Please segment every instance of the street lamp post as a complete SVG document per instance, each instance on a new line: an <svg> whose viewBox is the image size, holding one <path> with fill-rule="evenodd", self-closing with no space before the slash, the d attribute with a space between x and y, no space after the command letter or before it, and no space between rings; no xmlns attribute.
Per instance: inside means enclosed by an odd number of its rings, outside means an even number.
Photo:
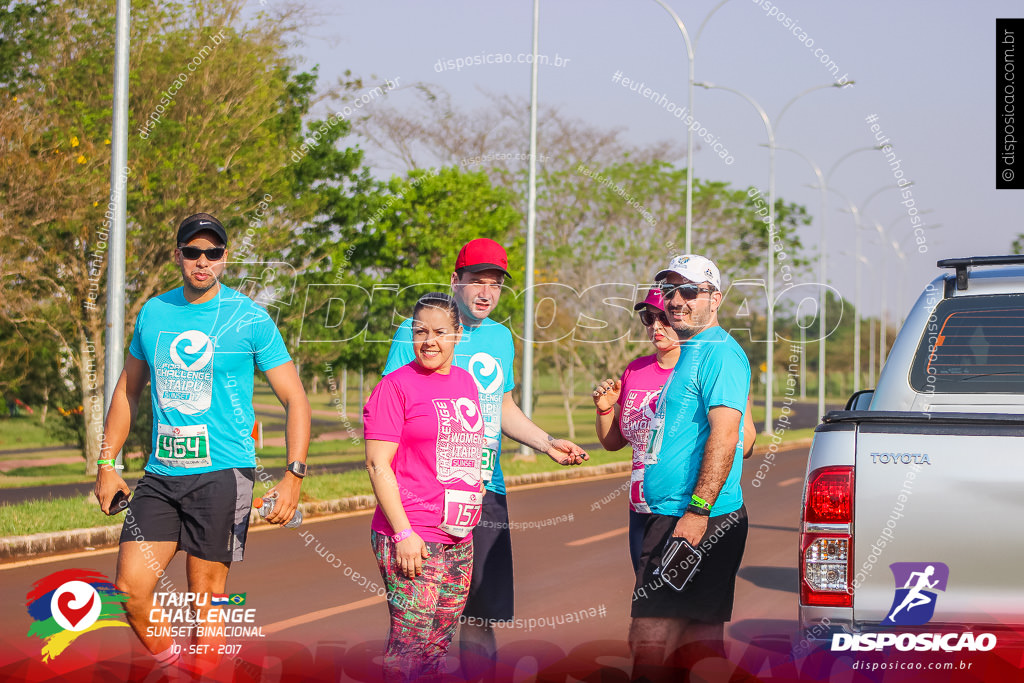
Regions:
<svg viewBox="0 0 1024 683"><path fill-rule="evenodd" d="M698 82L697 85L706 89L718 89L733 93L741 97L754 107L765 126L768 139L769 155L769 194L768 201L769 218L768 227L767 264L767 333L765 405L765 433L773 433L773 412L774 326L774 242L778 233L775 221L775 152L777 148L775 141L775 129L788 108L797 100L814 91L831 87L842 87L853 84L853 80L841 85L833 83L811 87L790 99L782 108L776 118L774 127L763 107L750 96L735 89L710 83Z"/></svg>
<svg viewBox="0 0 1024 683"><path fill-rule="evenodd" d="M860 386L859 378L860 368L859 349L860 337L860 287L861 271L860 267L861 259L861 242L860 238L861 228L860 213L858 208L845 195L835 188L829 187L828 189L840 197L847 205L849 213L853 214L855 226L855 257L856 261L855 274L854 306L855 310L854 325L853 392L859 391Z"/></svg>
<svg viewBox="0 0 1024 683"><path fill-rule="evenodd" d="M855 149L844 155L832 165L827 174L823 173L820 166L800 151L789 147L778 146L777 149L792 152L808 163L818 180L817 188L821 195L820 232L818 255L818 273L819 285L822 289L822 300L819 305L818 376L818 412L819 418L825 414L826 379L827 291L827 238L828 188L827 181L843 161L858 152L880 149L879 147L864 147Z"/></svg>
<svg viewBox="0 0 1024 683"><path fill-rule="evenodd" d="M855 219L855 248L857 262L855 268L855 293L854 342L854 355L853 362L854 366L853 389L854 393L860 389L860 362L861 340L860 320L861 316L860 296L862 275L861 274L861 263L865 262L862 256L862 239L861 232L863 211L874 198L886 190L899 189L896 185L884 185L873 192L867 197L858 209L847 197L834 188L829 188L847 203L849 212L853 214ZM902 187L909 187L912 183Z"/></svg>
<svg viewBox="0 0 1024 683"><path fill-rule="evenodd" d="M113 218L110 230L107 275L107 298L104 377L104 409L109 410L116 385L123 369L124 349L125 282L127 195L126 189L129 99L130 0L117 0L115 26L114 84L112 114L110 192L110 202L113 207ZM115 456L118 467L124 460L120 450ZM95 463L87 462L87 474L94 467ZM98 455L101 444L96 444Z"/></svg>
<svg viewBox="0 0 1024 683"><path fill-rule="evenodd" d="M706 89L718 89L731 92L741 97L754 107L764 124L768 138L769 152L769 185L768 208L769 214L767 256L767 334L765 405L765 433L773 433L773 377L774 329L774 251L773 244L776 232L775 219L775 138L773 126L763 107L747 94L734 89L709 83L697 83L695 84Z"/></svg>
<svg viewBox="0 0 1024 683"><path fill-rule="evenodd" d="M537 135L538 80L539 18L539 0L534 0L533 7L532 59L531 84L530 130L530 156L529 161L527 230L525 288L525 310L523 352L523 378L521 404L522 410L527 418L531 418L533 413L533 350L534 328L534 290L536 215L536 181ZM520 449L520 457L529 458L532 454L530 448L524 445Z"/></svg>
<svg viewBox="0 0 1024 683"><path fill-rule="evenodd" d="M695 53L696 44L704 28L714 13L730 0L721 0L706 16L698 29L695 39L691 42L688 32L684 23L675 11L662 0L653 0L669 13L680 31L685 44L688 62L688 104L690 117L694 117ZM688 126L687 141L687 177L686 200L685 237L685 254L692 253L691 243L692 223L692 188L694 180L693 171L694 148L693 135L693 126Z"/></svg>

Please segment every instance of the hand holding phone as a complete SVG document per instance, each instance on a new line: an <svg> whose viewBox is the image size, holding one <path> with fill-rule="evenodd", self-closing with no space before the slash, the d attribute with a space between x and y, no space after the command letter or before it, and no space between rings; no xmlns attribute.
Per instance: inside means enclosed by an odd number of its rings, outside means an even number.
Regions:
<svg viewBox="0 0 1024 683"><path fill-rule="evenodd" d="M129 504L129 495L119 488L110 502L108 516L112 516L118 514L126 509Z"/></svg>
<svg viewBox="0 0 1024 683"><path fill-rule="evenodd" d="M667 540L662 556L660 575L664 582L677 591L682 591L688 584L699 569L702 554L689 543L684 537L672 537Z"/></svg>

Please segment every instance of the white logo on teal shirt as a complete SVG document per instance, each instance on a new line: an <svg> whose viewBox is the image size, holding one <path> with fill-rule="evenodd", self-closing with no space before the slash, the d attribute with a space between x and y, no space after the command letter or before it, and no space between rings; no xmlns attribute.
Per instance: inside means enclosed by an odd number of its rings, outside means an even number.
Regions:
<svg viewBox="0 0 1024 683"><path fill-rule="evenodd" d="M154 356L154 388L159 408L164 411L175 410L185 415L198 415L208 410L211 406L213 379L213 361L215 340L198 330L189 330L178 334L163 331L158 335L156 352Z"/></svg>
<svg viewBox="0 0 1024 683"><path fill-rule="evenodd" d="M488 394L499 392L503 385L503 374L501 366L494 357L486 353L478 352L471 357L468 366L468 370L473 377L481 393Z"/></svg>

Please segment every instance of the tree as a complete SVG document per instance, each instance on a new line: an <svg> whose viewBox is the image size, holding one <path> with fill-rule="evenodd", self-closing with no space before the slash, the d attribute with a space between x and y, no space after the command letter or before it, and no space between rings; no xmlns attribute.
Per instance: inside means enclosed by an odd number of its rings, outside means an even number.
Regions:
<svg viewBox="0 0 1024 683"><path fill-rule="evenodd" d="M538 144L537 236L536 335L538 365L554 375L573 439L572 410L591 399L577 387L620 372L629 360L650 349L631 309L670 254L683 252L687 174L680 166L683 151L668 141L638 148L622 141L622 130L602 130L544 107L539 117ZM494 184L506 188L517 211L525 216L528 122L526 101L496 96L485 110L469 113L456 109L445 92L422 85L420 107L408 113L380 107L359 128L371 141L370 157L414 168L425 163L452 163L486 172ZM757 191L736 189L723 182L696 179L693 194L693 251L713 256L728 280L763 280L766 275L765 258L772 234L764 218L768 211ZM777 200L774 234L779 262L791 280L803 265L796 229L809 220L803 207ZM725 309L723 325L732 318L747 318L746 326L756 330L771 304L763 294ZM749 354L764 357L764 345L751 338L746 344ZM512 319L514 332L523 328L521 317Z"/></svg>
<svg viewBox="0 0 1024 683"><path fill-rule="evenodd" d="M115 21L106 2L84 0L71 6L55 3L44 12L25 11L3 25L5 48L0 73L6 80L0 117L4 173L0 175L0 234L13 249L0 271L4 290L26 303L9 322L40 325L70 353L84 407L87 472L94 473L101 432L102 388L88 383L90 371L102 377L106 257L111 213L107 199L112 192L128 194L126 337L143 303L157 292L181 284L170 260L173 230L184 216L199 210L236 218L224 221L233 235L245 226L263 202L267 210L249 246L266 260L285 260L298 271L315 255L328 230L316 218L328 209L342 217L339 195L356 192L369 178L358 172L360 153L332 147L348 131L345 121L334 121L331 147L293 162L291 155L304 142L303 117L309 112L316 74L295 73L285 51L299 18L290 13L241 20L242 0L209 0L136 4L132 17L131 40L129 175L109 189L109 142Z"/></svg>
<svg viewBox="0 0 1024 683"><path fill-rule="evenodd" d="M395 328L411 313L416 300L427 291L447 291L457 248L470 239L486 236L508 244L522 219L514 209L508 191L493 185L484 173L466 173L454 168L417 170L402 178L397 176L382 184L378 192L365 194L364 221L339 230L340 238L331 245L325 261L298 278L302 307L294 306L281 323L288 337L298 341L299 353L316 367L326 362L345 367L360 367L374 374L382 369ZM497 319L509 316L515 305L515 297L504 297L493 316ZM514 275L522 273L522 265L511 265Z"/></svg>

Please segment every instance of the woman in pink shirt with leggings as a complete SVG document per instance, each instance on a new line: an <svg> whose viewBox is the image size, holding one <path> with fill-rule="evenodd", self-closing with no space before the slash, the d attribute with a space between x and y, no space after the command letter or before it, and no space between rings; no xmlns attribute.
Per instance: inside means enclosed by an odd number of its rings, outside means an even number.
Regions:
<svg viewBox="0 0 1024 683"><path fill-rule="evenodd" d="M415 360L385 376L374 389L364 409L364 428L367 468L378 503L371 525L371 541L387 591L391 621L384 659L384 680L440 680L448 649L466 601L472 573L472 530L480 518L482 498L481 464L484 427L476 383L468 372L452 365L454 350L462 332L455 300L441 292L422 296L414 309L412 328Z"/></svg>

